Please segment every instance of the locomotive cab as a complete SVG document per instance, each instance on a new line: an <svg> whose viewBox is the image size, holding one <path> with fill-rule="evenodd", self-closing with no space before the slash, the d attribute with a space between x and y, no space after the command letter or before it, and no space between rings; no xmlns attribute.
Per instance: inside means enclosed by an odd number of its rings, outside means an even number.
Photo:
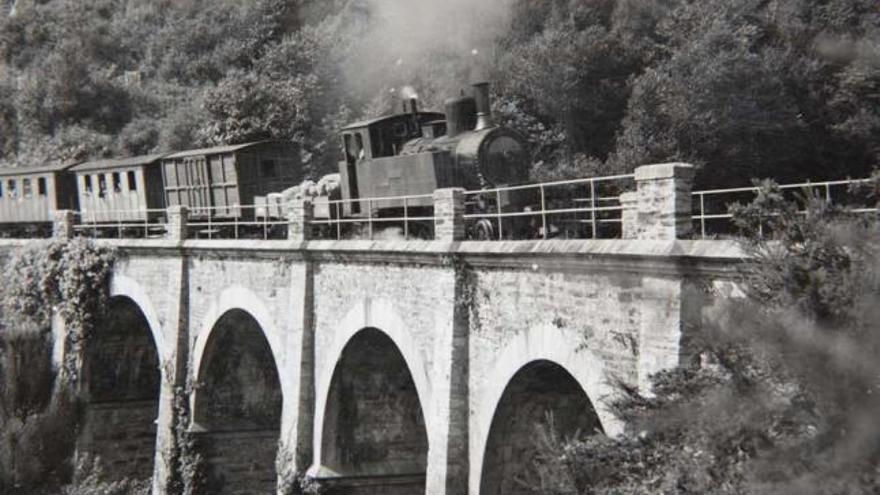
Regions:
<svg viewBox="0 0 880 495"><path fill-rule="evenodd" d="M343 156L339 166L343 198L354 200L365 197L400 195L391 192L399 189L399 183L391 183L396 179L401 179L406 170L402 166L385 174L381 172L381 164L393 163L389 158L399 156L407 142L421 137L424 126L443 118L443 114L417 111L414 102L410 104L413 112L377 118L349 125L341 130ZM359 215L366 206L358 202L349 202L344 205L344 215Z"/></svg>

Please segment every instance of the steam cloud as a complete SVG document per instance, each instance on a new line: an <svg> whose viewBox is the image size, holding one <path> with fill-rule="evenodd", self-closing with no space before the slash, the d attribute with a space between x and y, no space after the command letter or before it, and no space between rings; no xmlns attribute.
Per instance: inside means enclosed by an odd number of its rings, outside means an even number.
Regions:
<svg viewBox="0 0 880 495"><path fill-rule="evenodd" d="M513 0L366 0L365 6L369 19L363 42L347 64L345 72L351 90L368 98L378 94L392 96L400 93L403 86L411 85L428 104L437 108L442 99L474 81L488 76L482 69L493 55L496 40L509 30Z"/></svg>

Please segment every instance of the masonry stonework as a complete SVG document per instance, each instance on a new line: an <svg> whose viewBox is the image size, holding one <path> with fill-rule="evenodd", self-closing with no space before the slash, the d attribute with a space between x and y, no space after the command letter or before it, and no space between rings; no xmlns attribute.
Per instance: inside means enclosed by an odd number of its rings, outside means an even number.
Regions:
<svg viewBox="0 0 880 495"><path fill-rule="evenodd" d="M289 485L296 477L310 475L330 483L348 474L357 475L347 493L400 491L401 483L432 494L478 495L485 480L490 486L507 468L497 438L521 421L510 414L533 414L535 408L509 406L541 382L542 371L556 366L576 387L547 388L535 401L565 408L582 400L570 391L581 389L600 430L613 436L623 427L607 404L616 396L610 380L621 379L648 391L650 374L689 359L687 342L710 315L713 297L734 294L736 267L742 254L732 242L675 240L630 240L487 242L373 241L288 241L106 240L122 254L114 269L111 293L130 298L143 313L158 351L161 382L156 428L153 493L165 494L173 467L169 463L174 444L174 391L190 379L198 383L217 353L239 352L210 345L220 322L230 311L248 315L272 356L240 366L257 376L274 366L281 393L281 416L276 430L201 431L197 421L192 426L198 434L216 437L204 448L217 475L243 486ZM342 430L357 451L340 464L322 450L339 431L332 416L347 407L367 404L392 410L422 411L427 446L412 440L420 422L412 416L362 416L370 427ZM334 374L366 369L375 371L358 373L363 384L333 398L332 387L361 382L334 378ZM379 387L384 373L408 374L412 384L401 378L399 393ZM400 463L399 439L407 456L424 455L425 465ZM388 345L356 344L368 331L387 339ZM261 446L249 460L235 455L250 443ZM188 401L198 419L199 388ZM358 473L357 459L366 459L369 466ZM356 354L381 349L369 357ZM275 456L278 472L267 460ZM147 431L141 423L131 431Z"/></svg>
<svg viewBox="0 0 880 495"><path fill-rule="evenodd" d="M638 167L635 171L636 191L623 193L620 198L622 207L623 239L661 240L686 239L690 237L692 232L691 203L691 191L694 174L693 166L685 163L666 163Z"/></svg>

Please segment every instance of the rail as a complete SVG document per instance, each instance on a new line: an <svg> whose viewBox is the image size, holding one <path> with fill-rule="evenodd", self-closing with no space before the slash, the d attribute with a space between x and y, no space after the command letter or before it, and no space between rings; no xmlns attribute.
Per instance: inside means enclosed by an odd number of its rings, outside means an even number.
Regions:
<svg viewBox="0 0 880 495"><path fill-rule="evenodd" d="M166 231L166 209L121 209L119 210L83 211L74 212L75 224L73 230L81 235L90 235L94 237L141 237L146 238L163 236Z"/></svg>
<svg viewBox="0 0 880 495"><path fill-rule="evenodd" d="M732 215L729 211L730 205L739 202L745 204L751 202L761 188L758 186L692 191L692 210L697 212L691 216L696 231L703 239L732 233ZM868 197L853 190L857 185L871 183L872 179L865 178L812 182L803 182L778 185L782 193L792 195L796 192L804 191L812 195L819 194L827 202L847 207L848 211L858 214L873 213L880 211L877 206L867 206Z"/></svg>
<svg viewBox="0 0 880 495"><path fill-rule="evenodd" d="M632 188L634 183L634 173L609 176L557 181L502 187L465 192L466 212L463 218L470 223L471 237L485 240L535 238L607 238L620 237L623 207L619 198L620 193Z"/></svg>
<svg viewBox="0 0 880 495"><path fill-rule="evenodd" d="M373 239L378 238L389 239L398 238L409 239L413 238L432 239L434 235L434 217L433 194L410 195L327 200L315 203L314 216L310 224L315 227L313 237L321 239ZM379 208L385 213L379 215Z"/></svg>

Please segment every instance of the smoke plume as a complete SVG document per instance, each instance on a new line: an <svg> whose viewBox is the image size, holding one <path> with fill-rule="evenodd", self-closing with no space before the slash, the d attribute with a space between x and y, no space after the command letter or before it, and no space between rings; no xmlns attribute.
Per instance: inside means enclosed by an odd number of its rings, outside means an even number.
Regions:
<svg viewBox="0 0 880 495"><path fill-rule="evenodd" d="M367 19L362 38L346 63L345 76L352 91L368 99L381 95L390 98L400 94L403 86L411 86L425 101L427 105L438 109L441 100L478 79L489 77L484 68L496 49L496 41L509 30L513 0L366 0L364 7Z"/></svg>

